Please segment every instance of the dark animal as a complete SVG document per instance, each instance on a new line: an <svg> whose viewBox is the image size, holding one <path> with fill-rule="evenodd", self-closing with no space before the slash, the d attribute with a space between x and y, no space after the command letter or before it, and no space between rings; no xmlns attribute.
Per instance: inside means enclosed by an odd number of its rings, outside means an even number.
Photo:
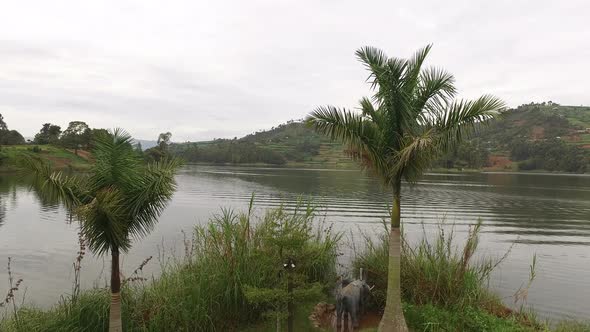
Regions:
<svg viewBox="0 0 590 332"><path fill-rule="evenodd" d="M348 315L348 326L352 325L351 331L352 330L359 327L359 321L365 311L370 294L371 289L365 281L361 280L357 280L350 282L346 280L343 280L337 290L336 299L336 331L340 331L341 326L343 328L347 325L342 326L342 319L346 324L346 318Z"/></svg>

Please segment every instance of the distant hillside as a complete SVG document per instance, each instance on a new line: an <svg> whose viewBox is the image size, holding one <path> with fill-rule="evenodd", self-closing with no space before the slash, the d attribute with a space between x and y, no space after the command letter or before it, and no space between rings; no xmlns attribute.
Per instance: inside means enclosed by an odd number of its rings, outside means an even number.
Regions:
<svg viewBox="0 0 590 332"><path fill-rule="evenodd" d="M0 147L0 171L11 171L16 169L19 159L25 156L37 157L47 162L57 169L68 169L79 170L89 168L88 156L88 152L81 150L79 150L77 155L66 149L49 145L16 145L8 146L4 145Z"/></svg>
<svg viewBox="0 0 590 332"><path fill-rule="evenodd" d="M170 148L173 153L184 158L189 162L228 163L234 163L287 165L298 165L341 168L354 166L352 162L343 153L341 144L331 142L329 139L317 133L300 121L291 121L266 131L262 131L251 134L239 139L219 139L212 141L192 143L172 144Z"/></svg>
<svg viewBox="0 0 590 332"><path fill-rule="evenodd" d="M546 103L523 105L505 112L502 117L495 120L478 132L475 136L435 162L434 167L443 168L463 168L501 170L531 170L540 169L552 171L581 172L588 170L588 156L590 152L590 107L561 106L550 102ZM332 168L354 167L354 163L343 153L342 145L331 141L299 121L291 121L265 131L257 132L238 139L219 139L212 141L192 143L172 144L170 148L173 154L180 156L190 162L249 164L295 165Z"/></svg>
<svg viewBox="0 0 590 332"><path fill-rule="evenodd" d="M451 168L455 167L484 168L494 170L540 170L574 172L584 172L589 170L590 140L590 107L564 106L549 102L547 103L533 103L519 106L504 113L502 117L491 122L489 126L481 130L474 138L460 146L437 162L437 166Z"/></svg>

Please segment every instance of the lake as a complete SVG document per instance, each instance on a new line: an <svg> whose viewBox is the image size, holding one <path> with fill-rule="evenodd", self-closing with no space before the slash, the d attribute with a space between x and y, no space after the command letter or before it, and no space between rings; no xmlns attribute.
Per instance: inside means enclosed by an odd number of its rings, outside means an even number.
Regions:
<svg viewBox="0 0 590 332"><path fill-rule="evenodd" d="M588 318L590 314L590 176L538 174L476 173L437 174L425 175L415 186L404 185L402 196L402 216L405 229L412 241L422 236L423 228L429 234L443 218L447 225L454 224L458 239L465 238L469 226L482 219L484 224L480 244L480 254L500 257L516 242L508 257L493 275L492 287L510 305L515 291L528 280L529 270L533 255L537 255L537 277L530 290L527 303L546 318ZM382 231L382 219L387 217L387 205L392 196L376 180L356 170L335 170L241 167L191 166L183 167L177 177L178 189L156 228L149 236L137 242L132 250L122 258L122 271L125 276L149 256L154 257L145 270L147 275L156 274L167 259L183 256L183 229L189 236L195 224L204 223L223 206L246 210L251 194L255 192L257 212L282 204L293 206L300 197L313 197L321 206L322 216L337 229L349 233ZM73 275L72 264L78 251L77 224L69 220L63 208L51 202L41 200L18 175L0 174L0 295L7 289L6 264L8 257L12 257L12 270L16 277L23 277L26 290L25 302L47 307L57 302L62 295L71 291ZM87 254L83 261L82 287L105 286L109 277L109 262ZM343 251L349 251L349 245L343 245Z"/></svg>

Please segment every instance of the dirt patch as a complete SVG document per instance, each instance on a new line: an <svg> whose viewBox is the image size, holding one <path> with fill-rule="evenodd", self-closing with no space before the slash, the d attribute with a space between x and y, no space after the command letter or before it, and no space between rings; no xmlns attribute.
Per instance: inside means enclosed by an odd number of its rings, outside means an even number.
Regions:
<svg viewBox="0 0 590 332"><path fill-rule="evenodd" d="M570 142L577 142L581 141L581 137L578 135L571 135L565 138L565 139Z"/></svg>
<svg viewBox="0 0 590 332"><path fill-rule="evenodd" d="M587 145L582 145L581 148L586 149L590 149L590 144L585 144Z"/></svg>
<svg viewBox="0 0 590 332"><path fill-rule="evenodd" d="M485 168L485 169L490 170L500 170L511 169L512 165L512 161L506 156L495 155L491 155L489 158L489 164L490 166Z"/></svg>
<svg viewBox="0 0 590 332"><path fill-rule="evenodd" d="M334 330L336 321L336 309L335 305L323 302L319 302L314 308L309 318L315 327L328 330ZM367 312L361 317L358 330L375 328L378 327L381 318L380 314L373 312ZM350 331L346 325L343 331Z"/></svg>

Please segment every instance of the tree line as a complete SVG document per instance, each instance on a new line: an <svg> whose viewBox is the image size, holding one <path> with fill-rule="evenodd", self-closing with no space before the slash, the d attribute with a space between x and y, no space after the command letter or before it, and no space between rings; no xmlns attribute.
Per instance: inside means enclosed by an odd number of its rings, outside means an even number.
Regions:
<svg viewBox="0 0 590 332"><path fill-rule="evenodd" d="M287 158L282 154L267 147L260 146L251 142L234 139L232 140L217 140L212 143L202 144L194 143L187 147L174 147L174 154L189 162L198 162L222 164L234 164L245 163L249 164L262 163L276 165L282 165L287 162Z"/></svg>
<svg viewBox="0 0 590 332"><path fill-rule="evenodd" d="M538 141L516 140L512 142L512 148L510 152L510 159L518 162L518 170L536 170L559 171L581 173L587 172L590 159L587 153L581 148L577 146L569 144L559 139L550 139L548 140Z"/></svg>
<svg viewBox="0 0 590 332"><path fill-rule="evenodd" d="M79 149L84 149L88 150L93 148L93 142L99 134L107 133L107 129L97 128L90 128L86 122L82 121L71 121L63 132L61 126L50 123L45 123L34 137L31 143L39 145L46 145L50 144L72 149L77 153ZM28 143L24 138L17 130L9 130L7 125L0 113L0 145L19 145Z"/></svg>

